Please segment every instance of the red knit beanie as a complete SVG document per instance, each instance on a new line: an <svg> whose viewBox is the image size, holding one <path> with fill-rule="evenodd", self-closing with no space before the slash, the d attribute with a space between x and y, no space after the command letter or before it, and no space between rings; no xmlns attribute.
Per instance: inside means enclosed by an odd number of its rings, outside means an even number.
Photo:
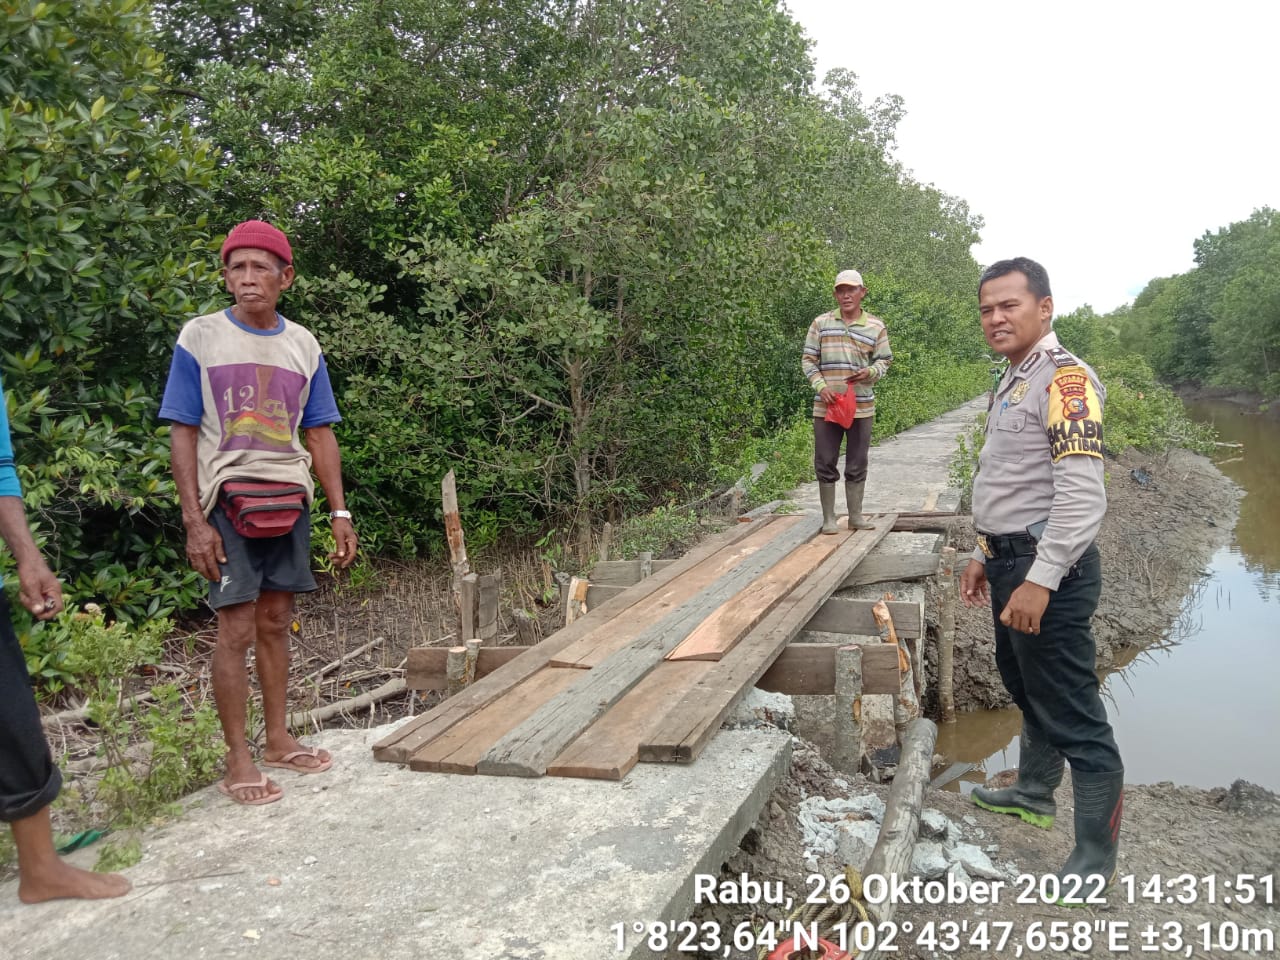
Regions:
<svg viewBox="0 0 1280 960"><path fill-rule="evenodd" d="M226 265L230 253L235 249L246 248L261 249L272 253L279 257L288 265L292 265L292 253L289 241L284 233L272 225L260 220L249 220L239 224L230 231L221 247L221 260Z"/></svg>

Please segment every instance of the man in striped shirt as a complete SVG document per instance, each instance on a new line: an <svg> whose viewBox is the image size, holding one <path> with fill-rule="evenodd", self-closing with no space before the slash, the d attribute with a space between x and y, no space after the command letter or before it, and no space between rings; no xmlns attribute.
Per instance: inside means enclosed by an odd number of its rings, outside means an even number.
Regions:
<svg viewBox="0 0 1280 960"><path fill-rule="evenodd" d="M875 406L874 384L884 375L893 359L884 321L861 308L867 289L859 271L850 269L836 274L834 289L838 308L815 318L808 329L802 360L802 371L815 392L813 408L815 448L815 469L823 512L823 534L836 534L835 490L839 475L838 462L842 440L846 437L845 489L850 529L868 529L872 526L863 520L862 511ZM849 389L855 392L857 408L852 425L847 429L840 424L826 420L829 405Z"/></svg>

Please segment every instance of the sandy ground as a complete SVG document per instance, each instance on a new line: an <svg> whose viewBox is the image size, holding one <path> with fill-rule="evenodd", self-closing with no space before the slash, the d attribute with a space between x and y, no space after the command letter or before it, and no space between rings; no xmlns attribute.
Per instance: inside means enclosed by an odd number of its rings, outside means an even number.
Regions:
<svg viewBox="0 0 1280 960"><path fill-rule="evenodd" d="M980 957L996 952L1013 956L1156 956L1205 957L1272 956L1280 925L1276 876L1280 868L1280 797L1242 781L1209 791L1165 783L1126 786L1119 875L1133 877L1110 890L1105 903L1069 910L1019 895L1064 861L1072 846L1072 804L1069 775L1057 795L1059 817L1052 831L1037 830L1014 818L981 811L959 793L927 789L923 807L937 809L1003 867L1033 879L1021 885L1011 880L992 904L975 905L954 894L933 905L910 896L892 912L896 951L880 955ZM1109 510L1100 539L1106 582L1095 624L1101 665L1107 665L1126 646L1145 646L1162 638L1214 550L1230 538L1240 492L1204 458L1181 450L1153 458L1131 452L1109 464ZM797 743L792 772L721 877L782 881L797 904L816 886L814 861L806 859L798 812L805 798L887 796L889 788L834 771L807 744ZM956 699L959 709L1004 706L1009 702L994 667L989 610L962 611L956 636ZM729 933L745 923L757 930L784 921L786 911L773 905L720 906L705 905L692 919ZM818 856L816 873L826 878L842 874L846 866L837 855ZM972 530L953 534L961 551L972 547ZM1247 888L1259 877L1270 877L1249 904ZM756 957L757 950L729 950L715 955L738 958ZM711 955L675 950L668 957ZM1004 949L995 950L1000 934L1009 936ZM809 954L784 952L779 956L800 959Z"/></svg>

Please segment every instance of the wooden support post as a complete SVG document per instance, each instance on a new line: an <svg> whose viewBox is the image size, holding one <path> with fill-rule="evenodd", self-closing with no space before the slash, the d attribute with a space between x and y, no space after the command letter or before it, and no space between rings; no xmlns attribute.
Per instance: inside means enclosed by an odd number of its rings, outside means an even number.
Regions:
<svg viewBox="0 0 1280 960"><path fill-rule="evenodd" d="M459 640L464 642L477 636L476 627L476 613L479 575L472 573L467 573L460 580L459 605L460 614L459 625Z"/></svg>
<svg viewBox="0 0 1280 960"><path fill-rule="evenodd" d="M912 661L904 641L900 640L897 636L889 610L884 601L878 601L873 608L873 615L879 627L882 641L897 646L899 653L900 683L900 691L895 700L894 711L894 722L899 741L901 742L907 723L920 716L919 698L916 694Z"/></svg>
<svg viewBox="0 0 1280 960"><path fill-rule="evenodd" d="M954 690L954 643L956 628L958 589L955 578L956 551L954 547L945 547L942 551L942 564L939 576L940 597L939 608L938 673L938 692L941 720L945 723L955 722Z"/></svg>
<svg viewBox="0 0 1280 960"><path fill-rule="evenodd" d="M449 649L446 661L446 678L447 684L446 688L447 696L452 696L464 689L467 663L467 646L456 646Z"/></svg>
<svg viewBox="0 0 1280 960"><path fill-rule="evenodd" d="M833 766L838 770L851 775L859 773L862 754L862 738L860 721L862 685L862 646L857 644L839 646L835 652L835 690L836 700Z"/></svg>
<svg viewBox="0 0 1280 960"><path fill-rule="evenodd" d="M453 577L452 582L455 600L460 596L461 578L470 572L457 498L455 474L451 469L445 476L442 482L442 497L446 535L448 540Z"/></svg>
<svg viewBox="0 0 1280 960"><path fill-rule="evenodd" d="M465 664L462 685L466 687L473 683L476 677L476 670L480 649L483 642L479 639L468 639L465 643Z"/></svg>
<svg viewBox="0 0 1280 960"><path fill-rule="evenodd" d="M902 739L900 760L890 790L878 840L862 872L864 879L874 875L883 876L891 881L896 877L905 878L909 875L912 856L917 837L924 791L929 781L937 728L931 721L922 718L913 720L907 727ZM877 924L891 921L895 910L895 898L890 897L881 903L868 908ZM871 960L879 955L875 950L861 954L860 960Z"/></svg>
<svg viewBox="0 0 1280 960"><path fill-rule="evenodd" d="M563 588L565 626L572 624L577 618L585 613L585 603L589 582L586 578L571 577L568 585Z"/></svg>
<svg viewBox="0 0 1280 960"><path fill-rule="evenodd" d="M498 628L498 619L500 584L499 575L487 574L478 577L478 598L477 635L482 641L491 642L496 639Z"/></svg>
<svg viewBox="0 0 1280 960"><path fill-rule="evenodd" d="M525 646L535 645L541 638L541 634L538 623L526 610L520 609L515 611L513 615L516 626L516 639L519 644Z"/></svg>
<svg viewBox="0 0 1280 960"><path fill-rule="evenodd" d="M598 553L598 562L607 562L610 557L611 544L613 529L611 523L606 521L603 525Z"/></svg>
<svg viewBox="0 0 1280 960"><path fill-rule="evenodd" d="M653 571L653 556L652 552L647 551L638 553L640 564L640 579L642 580L652 575Z"/></svg>

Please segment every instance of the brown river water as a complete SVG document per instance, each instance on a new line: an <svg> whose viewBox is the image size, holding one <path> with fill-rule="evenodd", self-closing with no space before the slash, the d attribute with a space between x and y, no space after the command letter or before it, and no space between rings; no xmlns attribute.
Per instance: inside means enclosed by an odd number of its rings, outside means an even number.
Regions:
<svg viewBox="0 0 1280 960"><path fill-rule="evenodd" d="M1270 737L1280 728L1280 419L1241 412L1247 409L1224 401L1202 400L1186 404L1192 418L1215 426L1221 441L1243 446L1221 448L1218 467L1245 490L1232 542L1215 553L1203 578L1184 599L1181 616L1162 644L1138 653L1104 679L1104 698L1126 766L1128 783L1171 782L1202 787L1225 786L1240 778L1280 792L1280 749ZM978 763L979 767L949 787L966 793L992 773L1017 766L1020 715L1016 709L969 713L939 728L937 751L953 761Z"/></svg>

